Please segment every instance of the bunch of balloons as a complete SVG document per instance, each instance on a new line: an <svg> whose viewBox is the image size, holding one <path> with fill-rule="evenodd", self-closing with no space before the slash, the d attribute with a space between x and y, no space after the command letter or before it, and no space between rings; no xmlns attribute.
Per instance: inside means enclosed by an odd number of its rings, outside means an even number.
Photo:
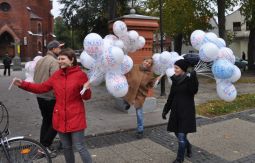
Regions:
<svg viewBox="0 0 255 163"><path fill-rule="evenodd" d="M153 72L158 75L162 76L166 74L168 78L169 79L170 79L171 76L174 75L174 63L178 60L182 59L184 58L177 53L178 52L172 52L164 51L161 53L156 53L152 56L154 64L153 67ZM169 80L168 81L171 83L171 81Z"/></svg>
<svg viewBox="0 0 255 163"><path fill-rule="evenodd" d="M34 82L33 77L34 77L34 73L36 64L42 57L43 56L36 56L32 61L26 62L25 67L25 74L26 78L25 81L30 82Z"/></svg>
<svg viewBox="0 0 255 163"><path fill-rule="evenodd" d="M129 52L133 52L141 48L145 45L145 39L141 36L139 36L137 32L133 30L128 32L127 27L125 23L121 21L116 21L113 25L113 31L115 35L111 34L107 35L104 39L99 35L95 33L91 33L86 36L83 43L84 49L80 57L81 63L85 68L89 69L88 75L91 85L96 86L100 84L105 80L107 89L113 96L118 97L122 97L126 95L128 91L128 84L126 78L124 74L128 73L133 67L133 60L126 54Z"/></svg>
<svg viewBox="0 0 255 163"><path fill-rule="evenodd" d="M220 38L215 34L211 32L205 33L204 31L200 30L195 30L191 35L190 40L192 45L195 49L199 50L199 55L200 59L204 62L213 62L212 67L211 69L217 84L217 93L220 98L228 102L232 101L236 98L237 94L236 88L234 87L233 83L240 79L241 75L241 71L238 67L234 65L235 61L235 57L232 50L230 48L226 47L226 44L224 40Z"/></svg>

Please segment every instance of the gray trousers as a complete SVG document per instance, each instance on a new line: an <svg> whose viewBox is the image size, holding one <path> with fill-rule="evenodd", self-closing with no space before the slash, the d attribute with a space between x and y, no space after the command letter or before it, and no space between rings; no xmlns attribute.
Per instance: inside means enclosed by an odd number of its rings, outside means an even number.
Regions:
<svg viewBox="0 0 255 163"><path fill-rule="evenodd" d="M92 163L92 159L90 154L86 148L84 141L84 130L82 130L82 131L66 133L58 133L63 147L64 156L66 161L66 163L75 163L75 158L74 154L73 147L75 147L77 151L78 151L83 162L84 163Z"/></svg>

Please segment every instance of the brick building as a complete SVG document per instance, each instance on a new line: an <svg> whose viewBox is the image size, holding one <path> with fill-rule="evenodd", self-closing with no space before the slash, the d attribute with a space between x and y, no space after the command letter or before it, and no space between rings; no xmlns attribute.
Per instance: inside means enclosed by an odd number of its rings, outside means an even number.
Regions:
<svg viewBox="0 0 255 163"><path fill-rule="evenodd" d="M13 57L15 54L19 55L22 61L30 60L39 52L37 51L45 52L47 43L55 37L53 34L53 15L51 14L52 4L52 0L0 0L0 59L6 53Z"/></svg>

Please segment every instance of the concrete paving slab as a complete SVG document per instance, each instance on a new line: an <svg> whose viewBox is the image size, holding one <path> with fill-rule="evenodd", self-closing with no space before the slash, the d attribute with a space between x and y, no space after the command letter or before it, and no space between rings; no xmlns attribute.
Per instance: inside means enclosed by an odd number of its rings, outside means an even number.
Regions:
<svg viewBox="0 0 255 163"><path fill-rule="evenodd" d="M134 141L127 143L101 148L91 150L91 155L95 155L97 156L93 157L93 161L102 163L100 162L111 163L117 161L116 163L122 163L120 162L131 163L161 163L170 162L175 159L176 155L175 153L168 149L148 139L142 139L140 140ZM190 162L186 160L185 163L186 163Z"/></svg>
<svg viewBox="0 0 255 163"><path fill-rule="evenodd" d="M251 114L250 116L255 117L255 114Z"/></svg>
<svg viewBox="0 0 255 163"><path fill-rule="evenodd" d="M89 150L93 160L93 162L98 163L161 163L170 162L175 159L176 155L175 153L168 149L148 139L142 139L140 140L131 142L107 147L93 149ZM60 163L64 162L64 158L63 155L58 155L58 157L53 159L53 163ZM81 163L81 161L80 157L78 153L75 153L76 161L77 163ZM185 163L190 163L190 161L186 160L185 159Z"/></svg>
<svg viewBox="0 0 255 163"><path fill-rule="evenodd" d="M203 126L198 128L198 132L194 134L189 134L189 139L191 143L203 149L220 157L229 161L233 161L250 155L254 153L254 148L255 144L254 140L254 136L250 136L255 134L255 124L250 122L245 121L240 119L232 119L225 121L216 123Z"/></svg>

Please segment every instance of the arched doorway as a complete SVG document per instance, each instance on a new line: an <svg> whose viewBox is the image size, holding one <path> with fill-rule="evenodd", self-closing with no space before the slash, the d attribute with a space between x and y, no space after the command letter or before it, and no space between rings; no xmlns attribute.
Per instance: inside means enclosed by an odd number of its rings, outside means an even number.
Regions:
<svg viewBox="0 0 255 163"><path fill-rule="evenodd" d="M15 56L15 52L14 43L15 42L13 37L12 36L12 35L7 32L3 32L0 36L0 55L1 59L7 52L9 55L9 56L13 57Z"/></svg>

